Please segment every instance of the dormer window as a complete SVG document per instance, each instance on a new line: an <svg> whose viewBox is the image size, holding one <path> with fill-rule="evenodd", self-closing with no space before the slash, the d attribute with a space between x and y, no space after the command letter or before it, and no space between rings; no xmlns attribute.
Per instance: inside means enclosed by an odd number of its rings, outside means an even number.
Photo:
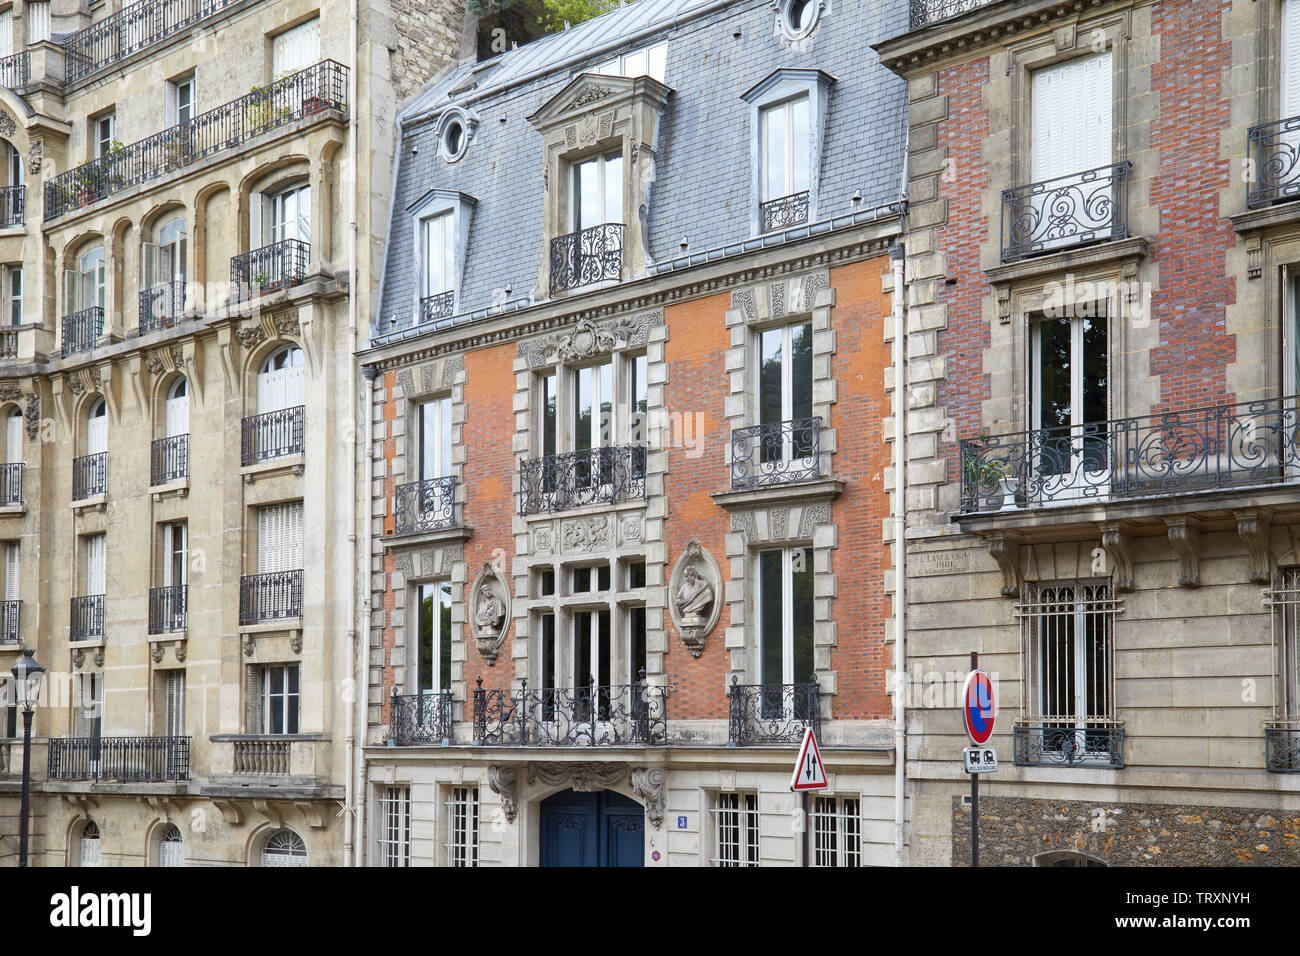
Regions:
<svg viewBox="0 0 1300 956"><path fill-rule="evenodd" d="M760 115L762 151L760 160L762 184L761 213L764 233L808 222L810 175L809 102L808 96L801 96L761 110Z"/></svg>
<svg viewBox="0 0 1300 956"><path fill-rule="evenodd" d="M460 301L465 249L472 211L476 203L474 198L454 190L432 189L406 208L412 217L416 238L416 325L448 318L456 313Z"/></svg>
<svg viewBox="0 0 1300 956"><path fill-rule="evenodd" d="M605 224L620 224L624 221L622 204L623 200L622 153L616 151L573 164L570 226L574 232Z"/></svg>
<svg viewBox="0 0 1300 956"><path fill-rule="evenodd" d="M662 83L665 79L667 54L667 43L659 43L652 46L628 52L597 65L591 71L602 74L630 77L645 75L650 76Z"/></svg>

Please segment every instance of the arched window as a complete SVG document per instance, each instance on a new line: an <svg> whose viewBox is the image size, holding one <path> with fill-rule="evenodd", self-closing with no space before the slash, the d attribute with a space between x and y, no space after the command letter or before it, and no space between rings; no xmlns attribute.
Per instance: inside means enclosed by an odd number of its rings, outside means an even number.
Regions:
<svg viewBox="0 0 1300 956"><path fill-rule="evenodd" d="M311 186L307 183L298 183L266 197L264 227L267 244L293 239L307 243L311 243Z"/></svg>
<svg viewBox="0 0 1300 956"><path fill-rule="evenodd" d="M78 312L95 307L103 308L105 304L106 259L103 247L96 247L79 256L77 271L70 284L72 312Z"/></svg>
<svg viewBox="0 0 1300 956"><path fill-rule="evenodd" d="M12 407L5 418L4 453L4 463L18 463L23 461L22 431L24 421L22 411L16 407Z"/></svg>
<svg viewBox="0 0 1300 956"><path fill-rule="evenodd" d="M92 455L106 453L107 449L107 425L106 404L103 398L98 398L92 405L88 414L86 436L86 455Z"/></svg>
<svg viewBox="0 0 1300 956"><path fill-rule="evenodd" d="M298 407L304 404L303 351L296 346L285 346L272 353L262 365L258 378L257 412L261 414L282 409Z"/></svg>
<svg viewBox="0 0 1300 956"><path fill-rule="evenodd" d="M184 312L185 305L187 270L187 247L186 224L183 217L176 217L162 224L155 233L157 242L145 244L142 257L144 274L142 288L140 322L142 331L171 327Z"/></svg>
<svg viewBox="0 0 1300 956"><path fill-rule="evenodd" d="M163 867L178 867L183 866L183 839L179 828L174 824L168 824L163 830L159 837L158 856L158 866Z"/></svg>
<svg viewBox="0 0 1300 956"><path fill-rule="evenodd" d="M82 867L100 867L100 831L95 821L88 821L82 826L79 842L79 858L78 865Z"/></svg>
<svg viewBox="0 0 1300 956"><path fill-rule="evenodd" d="M189 434L189 407L188 384L186 378L178 377L168 389L165 407L165 437L175 437Z"/></svg>
<svg viewBox="0 0 1300 956"><path fill-rule="evenodd" d="M281 829L272 834L265 844L261 853L261 867L303 867L307 865L307 852L303 840L291 830Z"/></svg>

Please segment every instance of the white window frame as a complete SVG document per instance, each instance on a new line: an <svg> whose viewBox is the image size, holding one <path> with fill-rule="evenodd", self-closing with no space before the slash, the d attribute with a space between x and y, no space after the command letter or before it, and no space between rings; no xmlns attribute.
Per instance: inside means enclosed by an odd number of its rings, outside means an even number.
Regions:
<svg viewBox="0 0 1300 956"><path fill-rule="evenodd" d="M456 292L456 267L455 211L451 209L444 209L421 218L419 231L421 299L449 292Z"/></svg>
<svg viewBox="0 0 1300 956"><path fill-rule="evenodd" d="M23 318L23 268L21 263L5 265L4 270L4 279L5 313L8 323L12 326L18 326L22 324Z"/></svg>
<svg viewBox="0 0 1300 956"><path fill-rule="evenodd" d="M287 828L282 828L269 835L261 847L259 864L263 867L306 867L308 863L308 854L305 843L301 836L294 831Z"/></svg>
<svg viewBox="0 0 1300 956"><path fill-rule="evenodd" d="M82 826L78 835L78 867L93 867L97 868L101 866L101 837L99 828L93 820L87 820Z"/></svg>
<svg viewBox="0 0 1300 956"><path fill-rule="evenodd" d="M419 583L414 586L415 628L411 658L414 664L412 679L414 693L434 696L450 688L452 680L450 667L454 667L454 652L450 653L453 660L446 674L442 673L444 644L451 651L453 635L451 628L444 634L441 628L442 620L441 611L442 599L446 600L448 608L454 606L452 583L446 579ZM421 672L425 663L422 659L423 649L424 603L427 592L434 596L432 626L433 639L431 651L433 660L429 661L431 683L429 687L422 687Z"/></svg>
<svg viewBox="0 0 1300 956"><path fill-rule="evenodd" d="M661 83L665 83L668 43L666 41L626 52L593 66L589 71L598 74L628 77L649 76Z"/></svg>
<svg viewBox="0 0 1300 956"><path fill-rule="evenodd" d="M169 127L191 124L195 115L195 73L190 74L167 81L167 106L168 114L167 121Z"/></svg>
<svg viewBox="0 0 1300 956"><path fill-rule="evenodd" d="M379 799L379 858L383 867L409 867L411 851L411 795L409 786L396 785L381 788Z"/></svg>
<svg viewBox="0 0 1300 956"><path fill-rule="evenodd" d="M811 102L807 94L802 94L778 103L763 107L760 111L761 163L762 202L793 196L809 190L811 183L811 148L806 128L801 143L795 118L797 109L803 108L805 128L811 120ZM779 191L771 188L771 153L769 141L774 125L779 125L782 136L782 154L780 168L781 187ZM801 180L796 160L800 152L809 149Z"/></svg>
<svg viewBox="0 0 1300 956"><path fill-rule="evenodd" d="M1264 603L1271 608L1272 652L1275 690L1272 720L1300 731L1300 567L1285 566L1279 568L1273 578L1270 588L1264 592Z"/></svg>
<svg viewBox="0 0 1300 956"><path fill-rule="evenodd" d="M724 792L716 793L710 811L713 833L713 854L710 864L715 867L756 867L760 865L760 823L758 794L753 792Z"/></svg>
<svg viewBox="0 0 1300 956"><path fill-rule="evenodd" d="M301 733L301 709L302 687L300 666L295 663L275 663L262 665L261 714L262 724L261 733L268 735L285 736L294 736ZM282 678L281 691L275 692L272 688L272 672L279 672ZM278 707L283 729L273 730L273 711ZM296 690L290 692L290 674L296 677Z"/></svg>
<svg viewBox="0 0 1300 956"><path fill-rule="evenodd" d="M173 823L169 823L159 831L158 846L158 867L184 867L184 842L180 829Z"/></svg>
<svg viewBox="0 0 1300 956"><path fill-rule="evenodd" d="M854 797L816 794L813 798L809 811L809 850L812 858L808 862L811 867L858 867L862 866L863 834L860 797Z"/></svg>
<svg viewBox="0 0 1300 956"><path fill-rule="evenodd" d="M782 595L781 599L782 615L781 627L782 639L782 673L780 683L786 685L795 684L794 609L794 581L796 553L805 552L808 564L807 573L816 575L813 565L815 559L813 546L807 544L776 547L764 547L754 552L755 613L753 618L757 623L757 640L755 644L758 656L756 667L759 683L771 684L762 670L763 648L763 636L765 631L762 562L761 555L765 552L780 552L782 556L781 569ZM815 668L808 680L816 682Z"/></svg>
<svg viewBox="0 0 1300 956"><path fill-rule="evenodd" d="M569 180L568 206L566 219L568 231L572 233L607 224L625 224L627 218L624 198L627 174L621 148L568 162ZM588 168L595 171L595 194L598 198L599 210L596 214L598 221L586 222L583 218L584 207L582 189L583 174ZM617 174L611 173L617 165Z"/></svg>
<svg viewBox="0 0 1300 956"><path fill-rule="evenodd" d="M101 159L107 156L116 141L116 115L114 111L94 117L91 121L94 151L93 159Z"/></svg>
<svg viewBox="0 0 1300 956"><path fill-rule="evenodd" d="M445 804L447 816L446 825L447 841L445 845L447 867L477 867L479 863L479 842L481 817L480 788L476 786L453 786L448 788Z"/></svg>

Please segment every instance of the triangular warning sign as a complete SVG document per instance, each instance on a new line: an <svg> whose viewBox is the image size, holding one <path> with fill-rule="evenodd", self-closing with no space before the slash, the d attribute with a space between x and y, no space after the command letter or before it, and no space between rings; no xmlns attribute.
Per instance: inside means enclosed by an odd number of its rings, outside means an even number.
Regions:
<svg viewBox="0 0 1300 956"><path fill-rule="evenodd" d="M825 769L813 731L810 727L805 733L791 780L791 791L801 791L826 789L828 785Z"/></svg>

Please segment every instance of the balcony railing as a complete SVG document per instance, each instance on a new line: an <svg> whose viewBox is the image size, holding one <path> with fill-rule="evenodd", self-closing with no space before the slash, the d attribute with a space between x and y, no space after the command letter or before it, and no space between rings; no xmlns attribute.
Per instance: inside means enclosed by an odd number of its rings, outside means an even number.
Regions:
<svg viewBox="0 0 1300 956"><path fill-rule="evenodd" d="M12 185L0 187L0 227L20 226L24 223L25 205L25 185Z"/></svg>
<svg viewBox="0 0 1300 956"><path fill-rule="evenodd" d="M28 85L30 81L30 58L29 51L22 51L0 59L0 85L11 90L19 89Z"/></svg>
<svg viewBox="0 0 1300 956"><path fill-rule="evenodd" d="M810 192L805 190L788 196L768 200L760 204L761 229L764 234L804 224L808 221Z"/></svg>
<svg viewBox="0 0 1300 956"><path fill-rule="evenodd" d="M394 505L396 533L400 535L442 530L455 526L455 477L441 477L399 485L396 490Z"/></svg>
<svg viewBox="0 0 1300 956"><path fill-rule="evenodd" d="M23 477L25 464L21 462L0 464L0 506L8 506L21 505L23 501Z"/></svg>
<svg viewBox="0 0 1300 956"><path fill-rule="evenodd" d="M811 727L817 737L821 737L819 686L815 683L740 685L734 675L729 690L729 743L737 745L774 745L801 742L807 728Z"/></svg>
<svg viewBox="0 0 1300 956"><path fill-rule="evenodd" d="M240 584L240 596L239 619L240 625L248 625L301 618L303 602L303 570L292 570L242 576Z"/></svg>
<svg viewBox="0 0 1300 956"><path fill-rule="evenodd" d="M1300 719L1292 719L1269 721L1265 726L1266 769L1271 772L1300 772Z"/></svg>
<svg viewBox="0 0 1300 956"><path fill-rule="evenodd" d="M139 292L139 333L144 334L159 330L173 328L175 324L185 313L187 284L181 281L157 283Z"/></svg>
<svg viewBox="0 0 1300 956"><path fill-rule="evenodd" d="M552 292L559 292L607 280L618 280L622 274L624 224L606 223L554 238L551 243L550 286Z"/></svg>
<svg viewBox="0 0 1300 956"><path fill-rule="evenodd" d="M241 451L241 462L244 467L262 461L302 453L304 449L304 430L305 406L295 406L244 418L242 422Z"/></svg>
<svg viewBox="0 0 1300 956"><path fill-rule="evenodd" d="M69 83L162 40L236 2L236 0L141 0L128 6L80 31L71 34L63 40L65 61L65 82Z"/></svg>
<svg viewBox="0 0 1300 956"><path fill-rule="evenodd" d="M1252 174L1247 180L1247 206L1252 209L1300 197L1300 115L1251 127L1248 134L1247 168Z"/></svg>
<svg viewBox="0 0 1300 956"><path fill-rule="evenodd" d="M62 317L62 355L66 357L72 354L93 349L103 332L104 311L102 307L94 306Z"/></svg>
<svg viewBox="0 0 1300 956"><path fill-rule="evenodd" d="M187 595L188 589L186 585L149 588L149 634L153 635L186 630L187 625Z"/></svg>
<svg viewBox="0 0 1300 956"><path fill-rule="evenodd" d="M70 608L70 640L77 641L104 637L105 615L105 596L101 594L71 597Z"/></svg>
<svg viewBox="0 0 1300 956"><path fill-rule="evenodd" d="M646 450L644 445L608 446L520 461L520 515L547 512L555 512L601 503L615 503L645 497Z"/></svg>
<svg viewBox="0 0 1300 956"><path fill-rule="evenodd" d="M154 440L151 447L151 486L157 486L189 478L189 434L166 437Z"/></svg>
<svg viewBox="0 0 1300 956"><path fill-rule="evenodd" d="M642 681L634 684L602 686L589 685L569 688L528 688L525 680L519 690L483 689L481 677L474 693L474 741L479 745L538 746L618 746L638 744L663 745L667 739L666 696L662 687L646 683L642 672Z"/></svg>
<svg viewBox="0 0 1300 956"><path fill-rule="evenodd" d="M291 741L277 738L269 736L251 736L233 741L233 772L237 774L250 775L286 775L290 773L291 755Z"/></svg>
<svg viewBox="0 0 1300 956"><path fill-rule="evenodd" d="M1007 190L1002 193L1002 260L1006 261L1112 239L1125 238L1128 234L1128 174L1131 164L1123 162Z"/></svg>
<svg viewBox="0 0 1300 956"><path fill-rule="evenodd" d="M48 779L52 781L113 780L123 782L163 782L188 780L190 773L190 736L147 736L143 737L112 737L50 738L48 744Z"/></svg>
<svg viewBox="0 0 1300 956"><path fill-rule="evenodd" d="M78 457L73 459L73 500L78 501L98 495L106 494L107 488L106 473L107 453L97 453Z"/></svg>
<svg viewBox="0 0 1300 956"><path fill-rule="evenodd" d="M733 430L731 442L731 483L733 489L765 487L814 480L820 477L820 461L819 450L821 419L815 417L746 427Z"/></svg>
<svg viewBox="0 0 1300 956"><path fill-rule="evenodd" d="M910 0L910 29L917 29L946 20L955 18L964 14L998 2L998 0Z"/></svg>
<svg viewBox="0 0 1300 956"><path fill-rule="evenodd" d="M18 354L19 340L19 334L17 329L9 328L11 329L0 329L0 359L9 359L16 358Z"/></svg>
<svg viewBox="0 0 1300 956"><path fill-rule="evenodd" d="M46 183L44 216L46 221L141 183L149 182L216 153L237 148L254 137L304 117L328 110L346 111L347 67L330 60L325 60L192 118L188 123L176 125L55 176Z"/></svg>
<svg viewBox="0 0 1300 956"><path fill-rule="evenodd" d="M450 690L436 693L428 692L420 694L400 696L395 693L391 698L389 733L389 741L397 745L450 742L452 738L452 695Z"/></svg>
<svg viewBox="0 0 1300 956"><path fill-rule="evenodd" d="M1091 719L1084 723L1050 720L1015 724L1013 728L1014 762L1018 766L1045 765L1104 767L1119 769L1123 768L1124 727L1115 720Z"/></svg>
<svg viewBox="0 0 1300 956"><path fill-rule="evenodd" d="M306 279L310 254L310 244L294 239L287 239L232 257L231 264L232 302L247 301L259 296L298 285Z"/></svg>
<svg viewBox="0 0 1300 956"><path fill-rule="evenodd" d="M421 298L420 303L420 322L425 323L452 316L454 309L455 294L453 290Z"/></svg>
<svg viewBox="0 0 1300 956"><path fill-rule="evenodd" d="M20 624L22 600L8 600L0 602L0 644L13 644L19 642L20 632Z"/></svg>
<svg viewBox="0 0 1300 956"><path fill-rule="evenodd" d="M1300 425L1297 396L1218 406L1108 421L1071 428L1040 429L1016 435L970 439L960 442L962 513L1085 502L1098 499L1171 494L1297 480L1300 476Z"/></svg>

